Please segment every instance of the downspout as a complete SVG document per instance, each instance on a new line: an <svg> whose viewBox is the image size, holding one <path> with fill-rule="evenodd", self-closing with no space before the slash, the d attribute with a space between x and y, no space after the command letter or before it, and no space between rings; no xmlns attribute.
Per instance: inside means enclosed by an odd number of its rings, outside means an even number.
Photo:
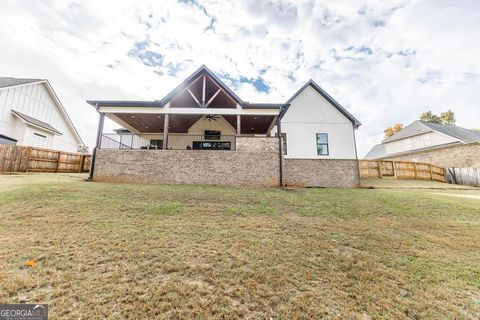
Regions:
<svg viewBox="0 0 480 320"><path fill-rule="evenodd" d="M93 149L91 166L90 171L89 178L87 179L91 180L93 179L95 166L96 154L97 148L101 148L101 141L104 123L105 114L103 113L99 113L100 117L99 118L99 122L97 132L96 147ZM95 107L98 112L98 102Z"/></svg>
<svg viewBox="0 0 480 320"><path fill-rule="evenodd" d="M280 109L279 115L277 119L277 133L279 145L279 186L282 188L284 186L283 181L283 146L282 139L281 122L281 118L283 110L283 106L281 106Z"/></svg>
<svg viewBox="0 0 480 320"><path fill-rule="evenodd" d="M360 164L358 159L358 155L356 141L356 136L355 132L358 128L359 127L354 125L353 128L353 135L355 150L355 157L357 164L357 171L358 179L359 183L361 181L360 172Z"/></svg>

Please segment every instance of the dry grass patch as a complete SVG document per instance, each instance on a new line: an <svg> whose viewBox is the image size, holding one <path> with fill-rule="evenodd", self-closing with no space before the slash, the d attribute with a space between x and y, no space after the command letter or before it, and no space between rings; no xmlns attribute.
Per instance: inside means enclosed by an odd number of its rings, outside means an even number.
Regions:
<svg viewBox="0 0 480 320"><path fill-rule="evenodd" d="M48 302L53 319L92 318L253 318L291 319L296 318L457 318L476 319L480 311L480 201L470 198L446 197L436 191L302 189L290 191L281 190L191 186L162 186L115 184L84 182L76 176L36 175L32 176L0 176L0 214L2 219L0 233L0 303ZM35 259L35 268L25 267L27 259Z"/></svg>

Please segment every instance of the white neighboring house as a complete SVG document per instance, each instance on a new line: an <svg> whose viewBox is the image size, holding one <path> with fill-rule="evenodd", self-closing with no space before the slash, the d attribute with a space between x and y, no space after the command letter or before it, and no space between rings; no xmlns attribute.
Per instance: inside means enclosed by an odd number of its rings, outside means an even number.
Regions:
<svg viewBox="0 0 480 320"><path fill-rule="evenodd" d="M0 144L12 144L45 148L68 152L78 152L80 148L85 147L84 143L79 135L72 122L47 79L24 79L5 77L0 77Z"/></svg>
<svg viewBox="0 0 480 320"><path fill-rule="evenodd" d="M281 119L281 129L284 143L283 147L285 158L298 159L335 159L348 160L357 159L357 155L354 131L362 124L319 86L311 79L305 84L286 102L287 106L283 112Z"/></svg>

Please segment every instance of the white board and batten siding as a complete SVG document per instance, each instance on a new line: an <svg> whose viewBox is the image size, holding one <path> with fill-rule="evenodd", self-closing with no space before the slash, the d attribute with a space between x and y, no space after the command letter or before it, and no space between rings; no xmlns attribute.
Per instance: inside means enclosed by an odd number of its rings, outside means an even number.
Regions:
<svg viewBox="0 0 480 320"><path fill-rule="evenodd" d="M41 82L3 88L0 89L0 134L4 135L17 140L17 145L38 147L70 152L77 152L79 146L83 145L83 142L78 139L46 87L46 84ZM14 110L49 124L58 131L63 135L57 135L41 128L25 124L17 117L12 114L12 110Z"/></svg>
<svg viewBox="0 0 480 320"><path fill-rule="evenodd" d="M352 122L311 86L307 86L293 101L281 121L282 129L282 133L286 134L287 142L287 153L284 158L309 159L356 159L356 150L354 134L354 128ZM317 143L316 139L317 133L328 133L329 155L317 155Z"/></svg>

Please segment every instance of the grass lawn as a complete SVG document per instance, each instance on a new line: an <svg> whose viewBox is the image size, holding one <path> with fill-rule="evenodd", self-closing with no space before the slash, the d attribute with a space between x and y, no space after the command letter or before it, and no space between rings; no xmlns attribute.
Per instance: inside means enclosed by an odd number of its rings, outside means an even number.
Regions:
<svg viewBox="0 0 480 320"><path fill-rule="evenodd" d="M79 177L64 175L0 175L0 303L49 303L50 319L77 319L232 318L273 319L311 318L373 319L378 318L415 319L478 319L480 312L480 202L478 190L364 189L349 190L315 189L280 190L194 186L133 185L85 182ZM27 259L35 259L35 267L24 267Z"/></svg>

